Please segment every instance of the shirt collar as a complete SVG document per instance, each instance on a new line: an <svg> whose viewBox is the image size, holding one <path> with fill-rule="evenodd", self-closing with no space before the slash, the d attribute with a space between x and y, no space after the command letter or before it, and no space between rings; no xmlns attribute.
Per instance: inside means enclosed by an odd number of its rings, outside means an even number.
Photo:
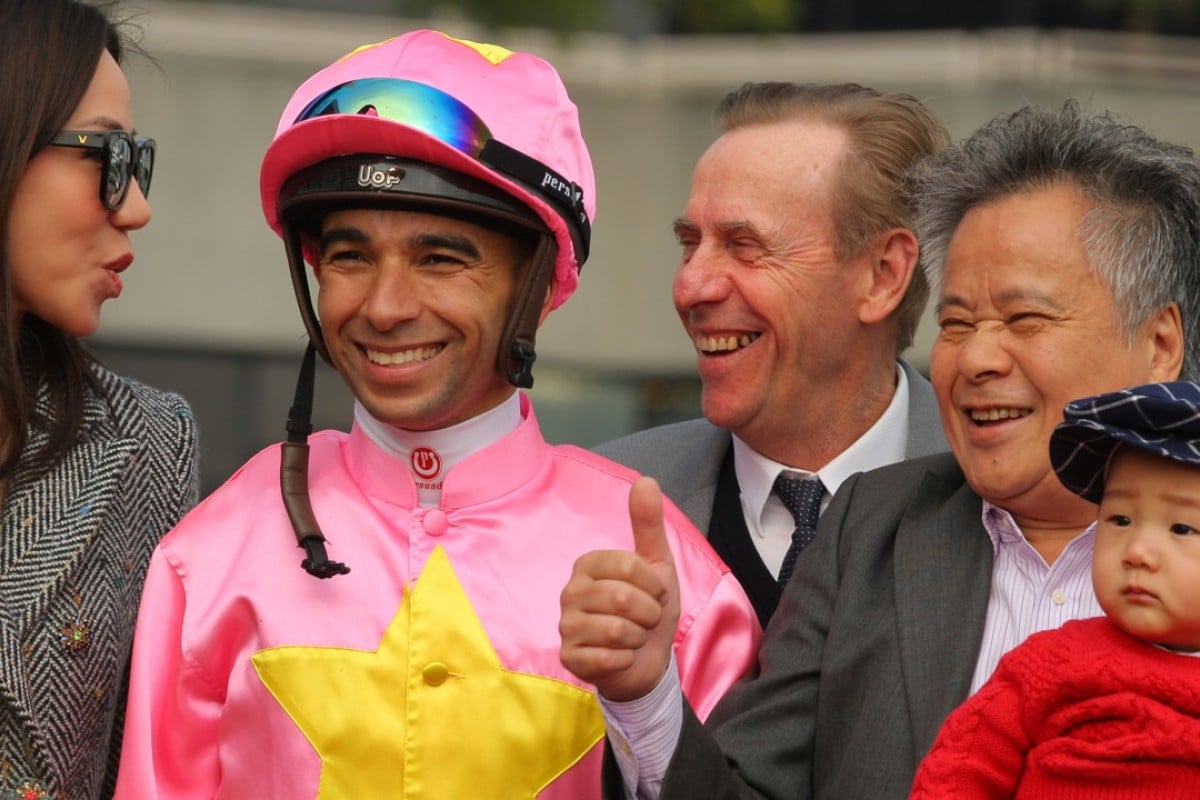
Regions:
<svg viewBox="0 0 1200 800"><path fill-rule="evenodd" d="M462 458L452 470L442 469L439 474L444 477L439 506L444 509L463 509L499 498L516 491L546 469L552 448L543 440L530 399L522 392L516 392L521 420L516 430ZM373 441L356 421L351 430L348 442L339 447L355 481L367 495L384 502L411 508L418 504L417 476L409 460L399 458ZM440 479L435 475L428 481L435 482Z"/></svg>
<svg viewBox="0 0 1200 800"><path fill-rule="evenodd" d="M410 467L414 451L421 449L435 454L437 469L426 475L416 475L419 503L424 506L436 506L440 503L442 483L446 475L466 458L509 435L520 426L523 419L521 397L514 390L508 398L497 406L465 421L446 428L428 431L413 431L382 422L371 415L361 403L355 401L354 412L355 422L372 443Z"/></svg>
<svg viewBox="0 0 1200 800"><path fill-rule="evenodd" d="M993 545L993 553L997 550L1002 543L1027 542L1023 532L1011 513L983 498L982 505L982 519L983 525ZM1074 538L1068 546L1078 540L1086 540L1093 537L1098 523L1094 520L1078 536Z"/></svg>
<svg viewBox="0 0 1200 800"><path fill-rule="evenodd" d="M860 437L845 450L814 473L780 463L758 453L735 435L733 439L735 471L747 516L757 522L761 521L763 510L770 496L776 477L784 471L795 477L819 477L825 487L826 501L848 477L854 474L904 460L908 433L909 388L904 370L897 365L897 383L891 401L879 419Z"/></svg>

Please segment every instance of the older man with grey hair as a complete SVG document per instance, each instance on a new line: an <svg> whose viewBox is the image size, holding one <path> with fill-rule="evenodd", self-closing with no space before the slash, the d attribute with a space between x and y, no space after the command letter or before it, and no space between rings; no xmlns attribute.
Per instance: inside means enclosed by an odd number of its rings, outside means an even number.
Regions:
<svg viewBox="0 0 1200 800"><path fill-rule="evenodd" d="M1191 150L1160 141L1107 115L1087 116L1072 101L1057 111L1028 107L997 117L963 142L924 163L912 177L918 203L917 230L936 297L939 334L932 351L931 376L952 453L889 466L846 480L821 519L815 543L799 564L766 635L758 675L733 688L703 727L680 699L666 630L674 629L674 572L659 540L652 485L635 486L638 553L594 552L581 558L563 595L563 661L600 690L622 779L608 762L609 797L905 798L915 770L948 713L987 679L1000 656L1034 632L1100 613L1089 572L1096 507L1063 488L1049 464L1048 438L1070 399L1146 382L1198 377L1197 315L1200 311L1200 167Z"/></svg>

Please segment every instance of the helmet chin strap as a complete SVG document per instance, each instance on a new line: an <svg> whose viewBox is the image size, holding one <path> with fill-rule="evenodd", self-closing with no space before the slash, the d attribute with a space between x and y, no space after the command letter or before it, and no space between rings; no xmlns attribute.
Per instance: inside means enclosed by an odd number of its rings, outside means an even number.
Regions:
<svg viewBox="0 0 1200 800"><path fill-rule="evenodd" d="M515 387L528 389L533 385L532 367L536 359L535 340L547 291L552 277L557 256L557 246L554 235L547 233L540 236L537 246L514 297L513 306L502 334L497 366L500 372Z"/></svg>
<svg viewBox="0 0 1200 800"><path fill-rule="evenodd" d="M310 340L304 356L297 384L294 403L290 410L287 426L287 440L282 444L280 470L280 485L282 499L299 546L306 552L301 565L308 573L318 578L327 578L348 573L351 569L343 563L329 560L325 547L325 539L312 509L308 485L309 450L306 437L312 432L311 417L315 378L315 347Z"/></svg>
<svg viewBox="0 0 1200 800"><path fill-rule="evenodd" d="M314 348L324 361L333 366L325 344L318 316L313 303L307 276L307 267L304 258L300 230L285 219L283 223L282 237L284 242L294 292L304 325L309 337L309 346ZM311 395L308 402L311 410Z"/></svg>
<svg viewBox="0 0 1200 800"><path fill-rule="evenodd" d="M325 549L325 539L312 509L308 486L309 449L307 439L312 430L311 419L315 385L315 357L319 353L326 362L331 363L311 297L299 232L293 225L284 222L283 237L295 294L309 338L297 382L293 404L289 410L286 441L281 445L280 482L281 497L299 546L306 552L300 566L316 578L328 578L348 573L350 569L346 564L330 560Z"/></svg>

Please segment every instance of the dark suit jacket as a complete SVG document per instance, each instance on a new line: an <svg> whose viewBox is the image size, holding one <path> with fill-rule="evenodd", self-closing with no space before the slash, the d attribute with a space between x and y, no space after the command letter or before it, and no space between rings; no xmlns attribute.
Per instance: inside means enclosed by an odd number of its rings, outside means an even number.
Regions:
<svg viewBox="0 0 1200 800"><path fill-rule="evenodd" d="M20 463L4 500L0 544L0 797L27 796L16 790L28 784L28 795L74 800L111 797L115 781L134 624L149 556L158 540L198 498L196 427L191 411L179 396L159 392L101 369L97 371L105 396L87 392L82 430L64 461L37 479ZM44 434L32 434L30 448L45 442Z"/></svg>
<svg viewBox="0 0 1200 800"><path fill-rule="evenodd" d="M656 479L662 489L703 533L709 531L722 461L732 444L731 434L700 418L641 431L597 446L595 452ZM910 459L948 450L941 424L936 399L928 381L904 361L899 361L907 376L909 388L908 442L905 456Z"/></svg>
<svg viewBox="0 0 1200 800"><path fill-rule="evenodd" d="M712 713L707 731L686 708L684 728L661 798L813 798L833 800L906 798L918 762L929 749L945 716L967 696L981 641L991 583L992 548L981 521L982 506L950 454L941 454L856 475L843 485L820 520L816 540L805 552L768 628L760 657L760 674L735 685ZM622 797L610 756L606 771L606 797Z"/></svg>

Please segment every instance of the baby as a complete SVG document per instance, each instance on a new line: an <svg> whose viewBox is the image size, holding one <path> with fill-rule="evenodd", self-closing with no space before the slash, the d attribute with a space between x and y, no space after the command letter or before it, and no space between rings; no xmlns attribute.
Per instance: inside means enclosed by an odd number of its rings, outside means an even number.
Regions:
<svg viewBox="0 0 1200 800"><path fill-rule="evenodd" d="M1069 403L1050 441L1051 463L1064 486L1098 506L1092 573L1094 589L1106 616L1069 622L1058 629L1035 634L1004 657L987 684L949 716L915 778L911 798L1200 798L1200 385L1189 381L1140 386Z"/></svg>

